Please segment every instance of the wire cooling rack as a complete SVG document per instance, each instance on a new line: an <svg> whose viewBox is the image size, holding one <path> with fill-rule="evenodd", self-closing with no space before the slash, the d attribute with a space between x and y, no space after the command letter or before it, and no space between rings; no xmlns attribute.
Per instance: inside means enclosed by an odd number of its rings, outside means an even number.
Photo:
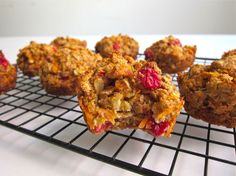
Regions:
<svg viewBox="0 0 236 176"><path fill-rule="evenodd" d="M89 132L83 119L82 113L77 101L77 97L59 97L47 94L42 88L38 77L30 78L24 76L19 71L16 88L0 96L0 124L12 129L67 149L87 156L140 174L149 175L236 175L236 133L235 129L229 129L209 124L192 118L183 110L177 121L174 131L171 138L154 138L150 135L140 131L130 129L118 131L112 131L99 135L94 135ZM213 59L201 58L197 58L196 63L206 64L211 63ZM176 75L173 75L173 81L176 85Z"/></svg>

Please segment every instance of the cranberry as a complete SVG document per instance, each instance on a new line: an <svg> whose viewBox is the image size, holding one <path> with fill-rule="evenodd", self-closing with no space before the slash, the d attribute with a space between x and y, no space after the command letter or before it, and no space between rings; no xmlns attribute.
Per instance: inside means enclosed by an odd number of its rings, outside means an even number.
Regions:
<svg viewBox="0 0 236 176"><path fill-rule="evenodd" d="M114 43L113 44L113 49L115 50L119 50L120 48L120 44L116 42Z"/></svg>
<svg viewBox="0 0 236 176"><path fill-rule="evenodd" d="M146 124L145 127L145 129L149 130L151 133L152 134L155 136L159 136L163 134L168 128L169 127L169 123L168 121L164 121L159 123L156 123L153 118L150 118Z"/></svg>
<svg viewBox="0 0 236 176"><path fill-rule="evenodd" d="M57 48L54 44L52 47L52 48L54 52L57 52Z"/></svg>
<svg viewBox="0 0 236 176"><path fill-rule="evenodd" d="M100 126L96 126L94 130L96 134L97 133L100 133L105 131L112 127L113 125L111 122L107 121L105 123Z"/></svg>
<svg viewBox="0 0 236 176"><path fill-rule="evenodd" d="M69 76L61 76L61 80L65 81L69 79Z"/></svg>
<svg viewBox="0 0 236 176"><path fill-rule="evenodd" d="M154 54L154 52L149 48L147 49L146 49L144 53L146 58L153 58Z"/></svg>
<svg viewBox="0 0 236 176"><path fill-rule="evenodd" d="M2 52L1 50L0 52L0 65L1 65L6 68L9 64L9 63L6 59L3 53Z"/></svg>
<svg viewBox="0 0 236 176"><path fill-rule="evenodd" d="M147 114L151 116L152 116L153 112L149 109L147 107L143 107L142 111Z"/></svg>
<svg viewBox="0 0 236 176"><path fill-rule="evenodd" d="M138 73L138 78L144 87L144 88L152 90L159 88L160 86L161 79L157 72L154 69L150 68L146 68L148 67L141 69Z"/></svg>
<svg viewBox="0 0 236 176"><path fill-rule="evenodd" d="M173 39L175 40L171 40L167 43L170 45L178 46L182 47L182 45L179 39Z"/></svg>
<svg viewBox="0 0 236 176"><path fill-rule="evenodd" d="M147 122L145 126L145 128L151 130L155 125L156 123L151 117Z"/></svg>
<svg viewBox="0 0 236 176"><path fill-rule="evenodd" d="M98 72L98 76L103 77L105 76L105 72L106 71L102 70Z"/></svg>
<svg viewBox="0 0 236 176"><path fill-rule="evenodd" d="M165 122L162 122L158 124L157 123L154 125L152 127L151 131L154 136L159 136L163 134L167 129L169 127L169 123L167 121L163 121Z"/></svg>

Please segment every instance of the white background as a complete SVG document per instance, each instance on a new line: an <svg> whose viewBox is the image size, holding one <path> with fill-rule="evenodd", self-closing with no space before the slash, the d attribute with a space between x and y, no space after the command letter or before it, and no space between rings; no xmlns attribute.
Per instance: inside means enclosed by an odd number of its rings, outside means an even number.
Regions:
<svg viewBox="0 0 236 176"><path fill-rule="evenodd" d="M126 33L129 34L212 34L236 34L236 0L0 0L0 36L10 36L55 35L86 35Z"/></svg>

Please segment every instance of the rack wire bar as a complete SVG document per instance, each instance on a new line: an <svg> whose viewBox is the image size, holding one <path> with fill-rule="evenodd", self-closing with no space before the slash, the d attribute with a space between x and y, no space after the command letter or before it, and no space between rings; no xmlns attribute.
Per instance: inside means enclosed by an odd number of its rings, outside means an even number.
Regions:
<svg viewBox="0 0 236 176"><path fill-rule="evenodd" d="M70 97L60 97L47 94L42 88L38 77L29 78L18 71L17 85L16 88L0 96L0 123L1 125L66 149L121 168L143 175L153 175L162 176L182 174L184 163L189 162L189 158L196 164L198 175L214 175L218 169L212 169L212 162L218 163L219 169L226 167L229 173L235 173L236 163L236 130L208 124L199 120L196 120L191 117L183 110L177 122L171 138L167 139L163 138L154 138L150 135L140 131L130 129L117 131L117 130L112 131L99 135L94 135L90 133L83 119L83 115L78 105L76 96ZM195 63L208 64L215 60L211 58L196 58ZM176 75L173 75L173 81L177 86ZM141 58L144 55L140 54Z"/></svg>

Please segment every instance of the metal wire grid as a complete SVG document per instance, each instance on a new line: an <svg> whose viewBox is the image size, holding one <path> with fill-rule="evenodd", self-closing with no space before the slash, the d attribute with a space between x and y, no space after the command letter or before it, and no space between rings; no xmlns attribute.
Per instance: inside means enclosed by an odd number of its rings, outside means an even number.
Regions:
<svg viewBox="0 0 236 176"><path fill-rule="evenodd" d="M217 172L217 168L222 169L226 169L231 173L235 172L236 160L236 133L235 129L229 129L220 127L196 120L192 118L183 110L178 120L175 128L170 139L158 138L156 139L149 135L138 130L134 130L110 131L104 134L98 135L93 135L89 132L83 119L82 113L77 103L77 97L59 97L46 94L40 84L38 77L30 78L24 76L19 72L18 74L17 85L15 89L5 94L0 96L0 124L9 128L48 142L67 149L110 164L141 174L148 175L175 175L182 172L186 164L191 173L197 171L199 175L212 175ZM212 62L213 59L201 58L197 58L195 62L204 64ZM173 80L176 85L176 75L173 75ZM193 162L193 168L191 168L189 162ZM218 167L212 167L215 163Z"/></svg>

